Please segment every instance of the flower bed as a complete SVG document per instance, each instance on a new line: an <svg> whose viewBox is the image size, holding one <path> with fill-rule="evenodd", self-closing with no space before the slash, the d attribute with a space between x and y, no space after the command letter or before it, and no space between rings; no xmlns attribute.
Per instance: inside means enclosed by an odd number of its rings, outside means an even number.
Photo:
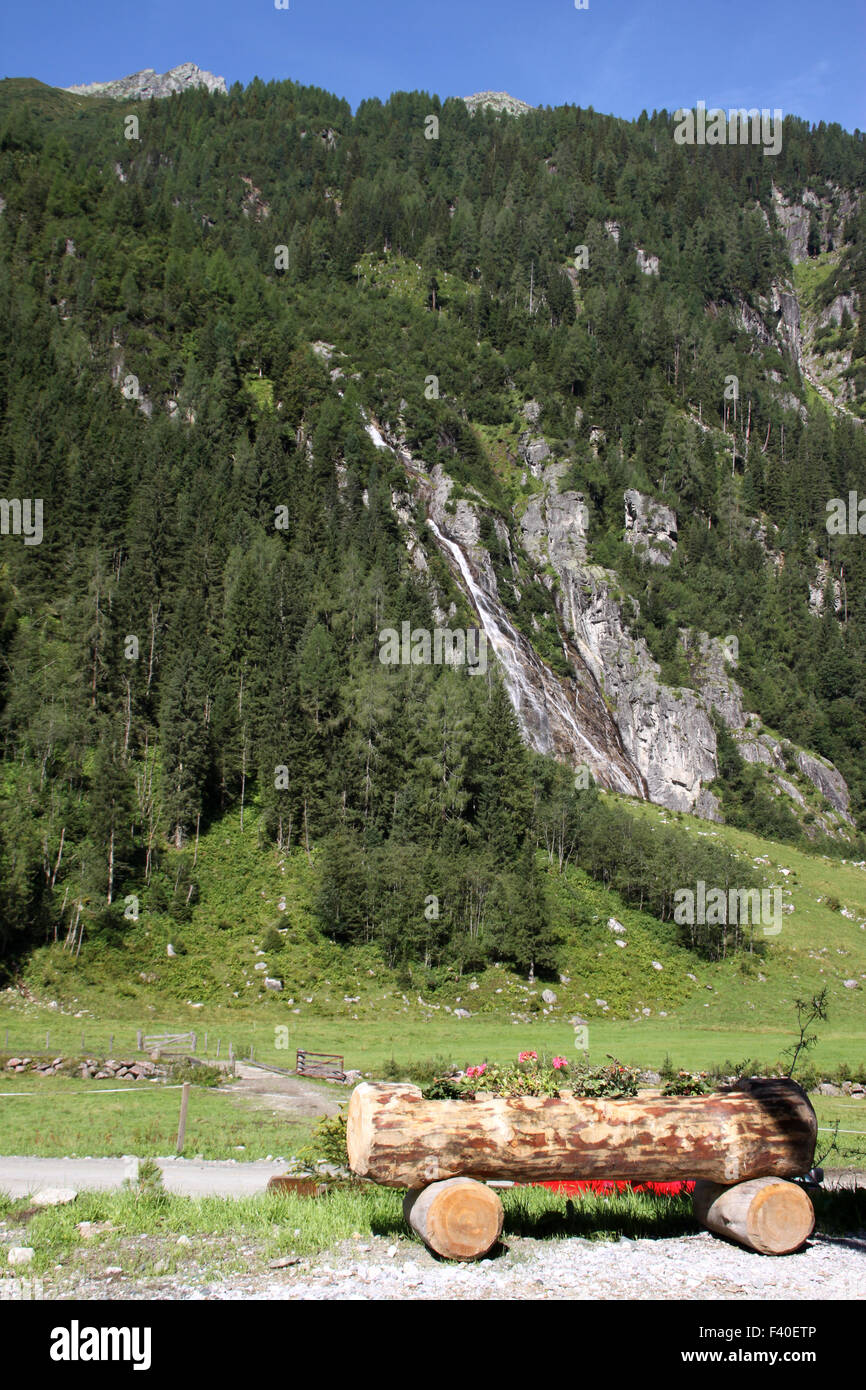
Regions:
<svg viewBox="0 0 866 1390"><path fill-rule="evenodd" d="M463 1073L438 1077L421 1088L424 1098L430 1100L473 1100L480 1096L513 1098L527 1096L549 1097L624 1098L637 1095L640 1072L611 1058L609 1066L593 1067L585 1061L570 1064L564 1057L556 1056L548 1060L531 1049L519 1052L516 1063L501 1065L485 1062L469 1066ZM713 1090L704 1073L681 1072L666 1084L661 1093L672 1096L706 1094Z"/></svg>
<svg viewBox="0 0 866 1390"><path fill-rule="evenodd" d="M592 1067L587 1063L570 1063L562 1056L555 1056L549 1061L530 1049L519 1053L516 1063L501 1065L485 1062L467 1067L463 1074L439 1077L422 1088L423 1098L431 1100L473 1100L481 1096L510 1098L534 1096L555 1098L569 1096L623 1098L637 1095L639 1072L611 1059L611 1065L604 1067Z"/></svg>
<svg viewBox="0 0 866 1390"><path fill-rule="evenodd" d="M649 1192L658 1195L674 1196L691 1194L695 1186L694 1181L652 1182L641 1182L598 1180L583 1180L581 1181L549 1181L517 1185L542 1187L553 1191L558 1195L572 1196L587 1191L599 1194L624 1191Z"/></svg>

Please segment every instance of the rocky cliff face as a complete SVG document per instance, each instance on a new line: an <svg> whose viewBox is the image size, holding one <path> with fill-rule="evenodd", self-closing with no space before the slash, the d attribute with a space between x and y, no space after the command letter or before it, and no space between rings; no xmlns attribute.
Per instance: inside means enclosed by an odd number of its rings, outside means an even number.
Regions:
<svg viewBox="0 0 866 1390"><path fill-rule="evenodd" d="M563 634L563 649L575 674L571 679L558 676L538 656L529 640L519 632L499 596L497 581L488 553L480 541L480 505L462 498L451 504L452 480L437 466L428 474L414 462L408 473L413 493L422 503L426 514L428 535L419 534L410 524L407 542L417 568L426 569L425 548L434 543L445 557L455 579L469 601L487 637L489 647L501 666L504 681L528 744L539 752L551 753L576 769L586 766L600 786L643 798L649 793L640 771L626 751L616 724L594 676L577 647ZM402 499L395 499L395 509L406 525L410 514ZM500 522L502 541L509 543L507 530Z"/></svg>
<svg viewBox="0 0 866 1390"><path fill-rule="evenodd" d="M557 608L580 657L601 692L628 759L639 771L649 799L675 810L692 811L718 819L716 799L705 789L716 773L716 737L710 720L695 691L674 691L660 682L660 670L642 639L630 636L617 595L616 574L588 563L586 546L587 512L585 500L579 493L557 491L562 467L555 464L545 472L540 493L531 499L520 521L524 548L539 566L547 562L557 574ZM677 519L664 507L674 531Z"/></svg>
<svg viewBox="0 0 866 1390"><path fill-rule="evenodd" d="M391 500L415 566L426 574L431 544L439 549L488 638L528 744L540 752L551 753L574 768L587 767L600 786L713 820L721 820L719 802L708 786L717 775L717 746L712 714L720 715L747 761L762 763L773 788L801 810L812 809L817 826L833 834L851 822L846 783L835 768L807 751L780 744L746 708L743 693L736 680L736 646L700 632L681 631L680 638L692 678L690 689L666 686L645 642L628 630L633 601L622 597L616 574L589 562L587 546L590 512L582 493L559 489L567 465L554 459L530 412L535 431L523 434L519 446L526 473L538 483L511 529L498 515L491 518L500 544L516 575L520 549L554 598L564 655L573 674L561 677L544 662L511 617L501 596L491 557L481 540L481 520L487 510L481 497L452 499L453 482L438 464L429 472L386 428L367 422L376 446L394 451L406 470L407 492L395 492ZM666 563L677 534L677 517L671 509L633 490L625 494L626 534L659 551L658 562ZM436 622L452 623L454 608L447 614L439 608ZM814 788L824 801L816 814Z"/></svg>
<svg viewBox="0 0 866 1390"><path fill-rule="evenodd" d="M853 419L860 418L849 409L857 400L857 387L847 372L851 365L851 350L841 341L826 343L827 330L841 327L846 320L858 327L861 308L858 294L843 283L839 293L833 295L834 278L843 262L846 225L859 206L859 198L829 183L822 195L805 188L797 201L789 199L773 184L773 209L777 223L785 239L793 275L774 282L768 295L759 297L755 308L740 300L734 315L737 325L763 343L777 345L792 358L803 377L832 409ZM796 268L806 261L822 270L819 284ZM785 392L780 401L785 408L805 408L796 398ZM821 255L820 262L809 257L810 228L815 238L811 256Z"/></svg>
<svg viewBox="0 0 866 1390"><path fill-rule="evenodd" d="M632 488L624 493L625 511L625 541L640 549L651 563L665 566L669 566L671 555L677 546L677 518L672 510Z"/></svg>
<svg viewBox="0 0 866 1390"><path fill-rule="evenodd" d="M210 92L225 94L227 90L224 78L202 70L192 63L183 63L163 74L158 74L152 69L146 69L126 77L106 82L99 82L83 85L74 85L64 90L80 95L145 100L165 97L193 88L204 87Z"/></svg>
<svg viewBox="0 0 866 1390"><path fill-rule="evenodd" d="M798 202L787 199L774 183L772 190L774 212L787 242L788 254L793 265L807 259L809 255L808 242L810 226L814 217L821 252L832 251L842 243L845 222L856 208L857 200L849 192L835 187L828 182L827 194L820 197L811 189L804 189Z"/></svg>

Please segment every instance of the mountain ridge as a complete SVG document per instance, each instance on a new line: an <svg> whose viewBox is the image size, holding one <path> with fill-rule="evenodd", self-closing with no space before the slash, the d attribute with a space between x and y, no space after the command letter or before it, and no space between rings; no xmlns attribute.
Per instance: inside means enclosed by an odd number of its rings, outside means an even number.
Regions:
<svg viewBox="0 0 866 1390"><path fill-rule="evenodd" d="M187 62L178 65L162 74L157 74L153 68L147 68L121 78L86 84L75 84L61 89L76 95L110 97L121 99L147 100L153 97L159 99L191 89L203 87L210 92L225 95L227 91L225 79L199 67L195 63Z"/></svg>
<svg viewBox="0 0 866 1390"><path fill-rule="evenodd" d="M866 557L855 531L828 532L825 501L866 491L865 432L811 391L799 368L794 257L803 251L819 346L840 369L850 411L865 415L863 153L855 139L789 122L772 178L787 202L780 218L761 149L736 148L715 159L679 149L665 113L631 124L572 108L534 111L530 121L470 120L458 99L442 108L446 140L425 140L430 95L412 92L358 107L316 88L259 83L212 103L196 90L149 106L137 140L124 140L115 103L19 82L0 87L0 285L31 284L33 295L9 295L10 330L0 348L0 475L10 521L34 493L46 503L44 544L4 540L0 625L11 656L0 673L6 755L0 773L0 943L109 941L165 912L180 929L203 904L214 931L232 923L223 888L238 870L232 849L217 880L199 882L198 841L232 816L263 852L298 849L316 865L314 914L333 941L377 945L390 962L555 964L555 916L544 899L566 858L667 920L677 884L748 879L710 855L714 810L731 825L863 859L855 824L866 806L863 760ZM382 630L478 629L480 619L498 658L487 682L429 656L382 660ZM639 839L643 781L674 817L700 808L706 826L688 846L659 821ZM591 784L633 792L628 813Z"/></svg>
<svg viewBox="0 0 866 1390"><path fill-rule="evenodd" d="M531 105L517 98L506 92L494 91L482 91L462 98L472 114L482 108L489 109L499 113L504 112L514 115L523 115L537 109Z"/></svg>

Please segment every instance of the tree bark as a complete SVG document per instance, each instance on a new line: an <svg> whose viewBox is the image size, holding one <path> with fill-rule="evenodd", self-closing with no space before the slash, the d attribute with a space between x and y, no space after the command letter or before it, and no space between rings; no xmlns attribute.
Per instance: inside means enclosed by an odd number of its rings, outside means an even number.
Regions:
<svg viewBox="0 0 866 1390"><path fill-rule="evenodd" d="M800 1248L814 1229L814 1210L808 1194L799 1185L772 1177L764 1177L729 1186L703 1181L697 1183L692 1195L693 1214L709 1231L731 1239L760 1253L777 1255L790 1253Z"/></svg>
<svg viewBox="0 0 866 1390"><path fill-rule="evenodd" d="M482 1183L462 1176L434 1183L421 1190L408 1191L403 1204L404 1216L409 1225L434 1252L449 1259L470 1260L483 1256L495 1245L501 1234L503 1222L503 1208L499 1197Z"/></svg>
<svg viewBox="0 0 866 1390"><path fill-rule="evenodd" d="M535 1181L559 1179L594 1179L664 1181L701 1178L729 1184L763 1176L792 1177L808 1171L812 1164L817 1124L813 1109L801 1088L789 1079L744 1081L731 1091L702 1096L606 1099L528 1097L427 1101L416 1086L361 1083L352 1094L348 1115L348 1152L353 1172L385 1186L413 1188L457 1176Z"/></svg>

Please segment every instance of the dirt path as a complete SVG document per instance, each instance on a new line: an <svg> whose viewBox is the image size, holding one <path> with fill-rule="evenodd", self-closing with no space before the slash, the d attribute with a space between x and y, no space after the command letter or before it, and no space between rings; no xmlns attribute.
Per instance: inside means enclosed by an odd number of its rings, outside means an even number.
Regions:
<svg viewBox="0 0 866 1390"><path fill-rule="evenodd" d="M341 1103L349 1096L342 1086L321 1086L298 1077L268 1071L240 1061L236 1065L236 1080L226 1091L226 1095L253 1103L256 1107L278 1112L297 1119L313 1119L337 1113Z"/></svg>

